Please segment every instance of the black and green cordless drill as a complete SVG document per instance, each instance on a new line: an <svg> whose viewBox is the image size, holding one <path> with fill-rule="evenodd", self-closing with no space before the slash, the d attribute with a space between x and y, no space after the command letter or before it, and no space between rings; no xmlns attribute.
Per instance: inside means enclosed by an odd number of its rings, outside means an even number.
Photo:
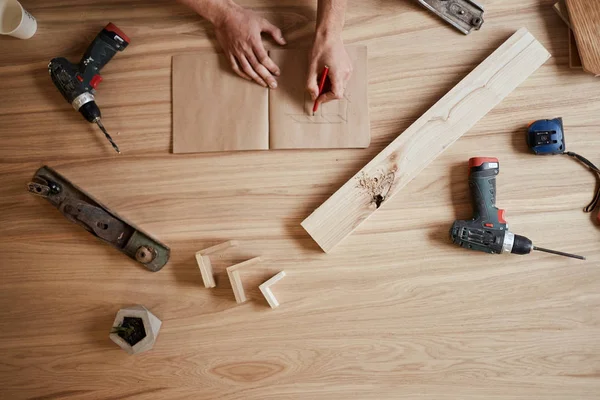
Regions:
<svg viewBox="0 0 600 400"><path fill-rule="evenodd" d="M119 51L123 51L131 40L118 28L110 22L95 38L89 46L78 64L73 64L63 57L53 58L48 65L49 73L53 82L66 100L72 105L75 110L79 111L88 122L97 124L116 151L120 153L119 148L105 129L101 121L101 113L95 101L94 95L97 87L102 80L102 76L98 73L113 57Z"/></svg>
<svg viewBox="0 0 600 400"><path fill-rule="evenodd" d="M508 230L508 225L504 217L505 211L496 207L496 177L499 173L499 162L497 158L481 157L477 157L469 159L469 186L471 193L475 216L470 220L459 220L455 221L450 231L450 235L453 242L461 247L493 254L511 253L523 255L528 254L533 250L541 251L558 255L585 260L582 256L550 250L534 246L531 240L523 236L514 234Z"/></svg>

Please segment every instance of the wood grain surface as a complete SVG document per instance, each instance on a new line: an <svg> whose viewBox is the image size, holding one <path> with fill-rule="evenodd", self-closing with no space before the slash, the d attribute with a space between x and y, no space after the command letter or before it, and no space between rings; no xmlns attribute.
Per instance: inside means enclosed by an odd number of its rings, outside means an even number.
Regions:
<svg viewBox="0 0 600 400"><path fill-rule="evenodd" d="M600 2L592 0L566 0L569 17L577 44L583 67L587 71L596 75L600 75Z"/></svg>
<svg viewBox="0 0 600 400"><path fill-rule="evenodd" d="M405 186L418 176L436 158L467 132L489 112L551 57L548 52L526 28L521 28L472 71L358 172L300 224L325 252L329 252L340 242L389 201Z"/></svg>
<svg viewBox="0 0 600 400"><path fill-rule="evenodd" d="M568 44L563 23L552 9L554 0L485 0L486 20L482 30L464 36L412 1L350 0L344 37L347 44L368 45L372 146L363 150L283 151L171 155L171 56L214 49L214 32L205 22L173 1L22 0L23 5L38 19L38 33L28 41L0 37L0 252L0 399L177 399L262 400L300 399L355 400L410 399L599 399L600 382L600 230L593 216L581 211L593 195L595 178L576 162L560 156L538 157L528 153L523 131L530 120L563 116L568 148L600 162L600 86L592 75L568 68ZM299 223L520 27L525 25L554 57L438 158L331 254L323 254ZM24 187L36 169L46 163L126 218L172 247L172 259L159 273L150 272L67 221L48 203L27 193ZM468 252L449 243L448 231L454 219L471 216L466 164L471 156L496 156L503 165L498 180L498 205L506 209L512 231L532 238L538 245L587 255L587 263L543 254L505 257ZM51 84L46 67L52 57L63 55L76 62L98 31L111 20L133 39L131 45L105 67L97 98L106 125L125 153L118 157L100 133L69 106ZM142 303L164 322L155 345L149 352L130 357L107 338L118 309ZM315 1L242 1L282 27L290 47L308 47L314 27ZM194 252L234 238L239 246L211 256L217 288L204 289ZM224 268L258 255L261 263L240 272L249 301L237 306ZM272 311L257 286L282 269L288 274L275 288L280 307Z"/></svg>

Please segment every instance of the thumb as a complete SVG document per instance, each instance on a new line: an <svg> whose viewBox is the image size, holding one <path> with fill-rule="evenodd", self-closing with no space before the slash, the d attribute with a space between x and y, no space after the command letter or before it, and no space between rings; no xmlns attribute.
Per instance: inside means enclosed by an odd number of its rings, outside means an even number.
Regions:
<svg viewBox="0 0 600 400"><path fill-rule="evenodd" d="M336 96L331 92L327 92L325 93L324 93L317 98L316 101L318 104L320 106L325 103L329 102L336 99Z"/></svg>
<svg viewBox="0 0 600 400"><path fill-rule="evenodd" d="M306 89L307 91L310 95L312 100L315 101L319 95L319 88L317 80L318 78L317 73L316 73L314 68L311 67L309 71L309 72L306 85Z"/></svg>
<svg viewBox="0 0 600 400"><path fill-rule="evenodd" d="M286 41L280 29L265 19L262 26L262 31L265 32L269 33L277 43L281 45L285 45Z"/></svg>
<svg viewBox="0 0 600 400"><path fill-rule="evenodd" d="M320 105L329 102L333 100L338 100L343 98L344 90L343 86L339 85L339 80L334 80L332 83L332 90L324 93L318 97L316 101Z"/></svg>

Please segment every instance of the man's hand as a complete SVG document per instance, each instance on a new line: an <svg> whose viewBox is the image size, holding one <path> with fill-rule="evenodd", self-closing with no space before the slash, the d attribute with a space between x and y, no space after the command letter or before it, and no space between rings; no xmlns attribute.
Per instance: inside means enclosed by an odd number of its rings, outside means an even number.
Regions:
<svg viewBox="0 0 600 400"><path fill-rule="evenodd" d="M240 76L249 80L253 80L261 85L276 88L277 84L275 77L280 74L279 68L268 55L261 38L261 32L268 32L279 45L286 45L285 40L280 29L265 19L250 11L236 5L223 15L222 19L215 23L216 36L226 55L234 71Z"/></svg>
<svg viewBox="0 0 600 400"><path fill-rule="evenodd" d="M311 98L319 104L333 100L343 98L346 87L352 73L352 63L346 51L341 37L321 38L317 37L310 52L309 59L308 77L306 87L311 96ZM319 96L319 81L325 65L330 69L328 74L331 84L331 91L325 92Z"/></svg>
<svg viewBox="0 0 600 400"><path fill-rule="evenodd" d="M278 87L274 76L278 76L280 72L279 68L268 56L261 39L261 33L265 32L271 35L278 44L285 45L285 40L280 29L255 13L239 6L232 0L178 0L183 4L187 5L214 25L218 41L222 47L229 62L236 73L246 79L255 81L263 86Z"/></svg>
<svg viewBox="0 0 600 400"><path fill-rule="evenodd" d="M318 0L317 25L314 43L310 55L306 88L313 100L319 104L343 97L346 87L352 73L352 63L345 49L342 38L342 32L345 20L345 12L348 0ZM329 69L328 77L331 83L331 90L319 95L319 79L326 65Z"/></svg>

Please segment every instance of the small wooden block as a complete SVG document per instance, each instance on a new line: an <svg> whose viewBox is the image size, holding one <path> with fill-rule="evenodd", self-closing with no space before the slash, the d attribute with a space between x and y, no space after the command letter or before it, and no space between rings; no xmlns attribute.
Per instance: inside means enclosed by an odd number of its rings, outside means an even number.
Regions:
<svg viewBox="0 0 600 400"><path fill-rule="evenodd" d="M196 253L196 258L202 277L204 284L205 288L212 288L216 286L214 279L211 262L209 256L203 256L200 251Z"/></svg>
<svg viewBox="0 0 600 400"><path fill-rule="evenodd" d="M239 270L242 268L258 263L261 259L259 256L254 258L235 265L231 266L226 269L229 277L236 301L239 304L243 303L247 300L241 280Z"/></svg>
<svg viewBox="0 0 600 400"><path fill-rule="evenodd" d="M234 240L230 240L225 242L224 242L205 249L200 251L199 254L200 252L204 256L223 251L230 247L233 247L238 245L238 241Z"/></svg>
<svg viewBox="0 0 600 400"><path fill-rule="evenodd" d="M238 242L234 240L230 240L197 252L195 256L196 256L197 263L201 273L204 284L206 288L212 288L216 286L213 275L212 266L210 259L207 255L222 251L223 251L230 247L237 246Z"/></svg>
<svg viewBox="0 0 600 400"><path fill-rule="evenodd" d="M271 291L270 287L285 277L286 275L285 271L281 271L260 285L259 288L262 293L266 299L271 308L275 308L279 306L279 304L276 298Z"/></svg>

